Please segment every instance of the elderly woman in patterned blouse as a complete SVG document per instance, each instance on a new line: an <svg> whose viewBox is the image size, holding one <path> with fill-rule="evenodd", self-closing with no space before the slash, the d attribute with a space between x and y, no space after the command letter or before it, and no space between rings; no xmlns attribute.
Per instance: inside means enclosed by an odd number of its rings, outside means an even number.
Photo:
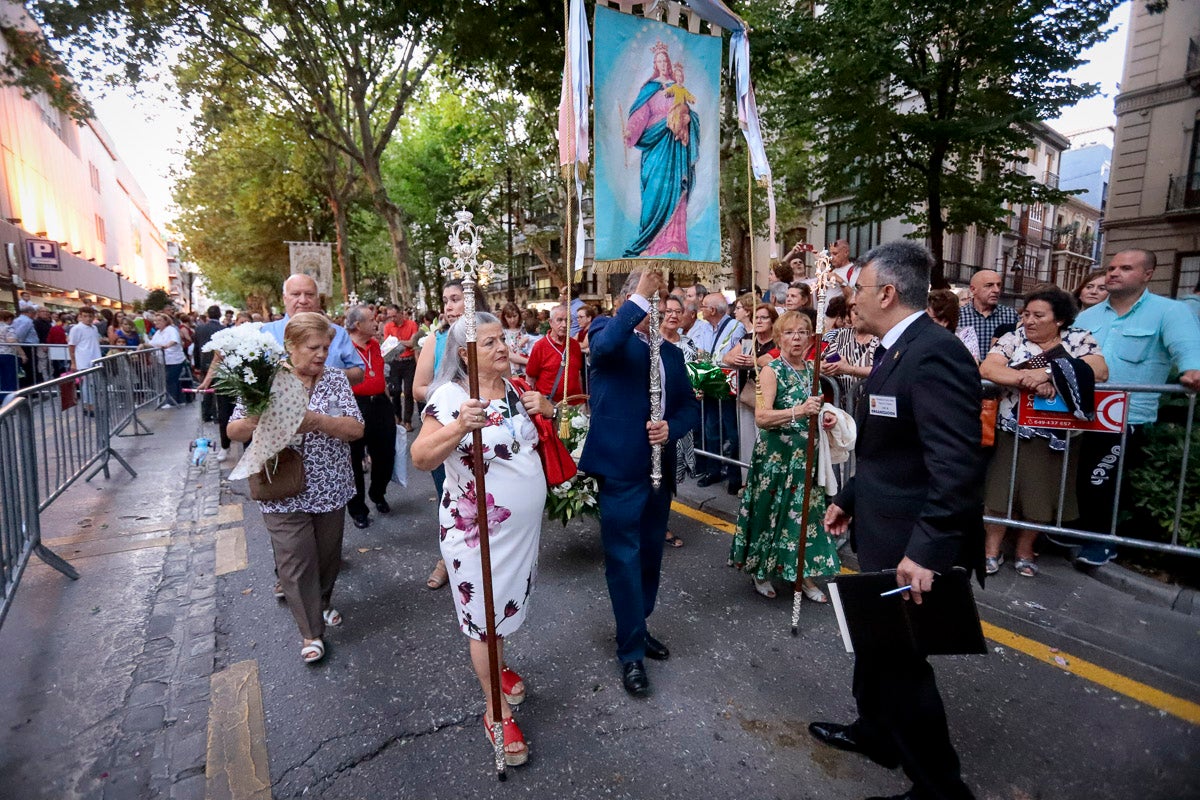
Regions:
<svg viewBox="0 0 1200 800"><path fill-rule="evenodd" d="M285 499L258 503L271 538L280 587L303 637L301 656L306 663L319 662L325 655L324 635L326 626L336 627L342 623L342 615L331 607L331 597L340 566L346 503L355 493L348 442L363 437L364 422L344 372L324 367L334 330L321 314L306 312L291 317L283 336L292 371L309 392L309 406L297 431L307 484L300 494ZM227 429L233 440L249 442L258 424L258 417L246 417L243 403L237 403Z"/></svg>

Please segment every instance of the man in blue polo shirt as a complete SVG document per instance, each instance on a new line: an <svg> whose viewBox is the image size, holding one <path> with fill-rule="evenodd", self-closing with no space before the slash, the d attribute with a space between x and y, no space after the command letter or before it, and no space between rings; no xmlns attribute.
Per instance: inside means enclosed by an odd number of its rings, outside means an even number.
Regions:
<svg viewBox="0 0 1200 800"><path fill-rule="evenodd" d="M1148 288L1156 266L1155 253L1140 248L1118 252L1110 261L1106 275L1107 300L1080 313L1074 326L1090 331L1097 340L1109 368L1109 382L1125 384L1164 384L1173 369L1179 371L1179 383L1193 391L1200 390L1200 323L1185 304L1151 293ZM1081 529L1108 533L1117 486L1117 465L1122 455L1120 434L1090 433L1081 442L1078 494ZM1159 395L1151 393L1130 393L1127 414L1128 435L1126 439L1124 475L1127 479L1138 462L1146 427L1157 419ZM1079 565L1098 566L1115 557L1116 549L1097 543L1086 543L1075 560Z"/></svg>
<svg viewBox="0 0 1200 800"><path fill-rule="evenodd" d="M261 330L271 333L282 346L284 342L284 331L292 315L304 312L321 312L318 289L315 281L308 275L296 274L289 277L283 284L283 299L285 314L283 318L263 325ZM362 381L365 376L363 359L356 350L346 330L341 326L331 323L335 332L325 365L343 370L352 386Z"/></svg>

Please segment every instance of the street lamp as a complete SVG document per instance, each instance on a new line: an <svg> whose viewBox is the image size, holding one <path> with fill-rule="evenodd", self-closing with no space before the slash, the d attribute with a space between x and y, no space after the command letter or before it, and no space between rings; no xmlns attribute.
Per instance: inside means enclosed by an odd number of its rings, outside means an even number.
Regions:
<svg viewBox="0 0 1200 800"><path fill-rule="evenodd" d="M122 267L118 264L114 264L112 269L116 276L117 280L118 299L119 305L119 310L123 311L123 291L121 283Z"/></svg>

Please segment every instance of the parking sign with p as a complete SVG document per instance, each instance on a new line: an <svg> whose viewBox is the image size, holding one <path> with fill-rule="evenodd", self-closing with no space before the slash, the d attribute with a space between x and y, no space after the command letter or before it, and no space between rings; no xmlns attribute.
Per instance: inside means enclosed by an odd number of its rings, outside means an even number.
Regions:
<svg viewBox="0 0 1200 800"><path fill-rule="evenodd" d="M59 244L53 240L29 239L25 242L28 268L32 270L44 270L61 271L61 266L59 258Z"/></svg>

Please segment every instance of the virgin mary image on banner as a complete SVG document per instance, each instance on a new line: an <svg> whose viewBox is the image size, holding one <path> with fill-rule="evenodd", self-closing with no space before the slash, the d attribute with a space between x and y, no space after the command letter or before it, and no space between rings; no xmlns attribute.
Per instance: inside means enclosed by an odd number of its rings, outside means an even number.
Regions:
<svg viewBox="0 0 1200 800"><path fill-rule="evenodd" d="M663 260L665 267L682 270L720 262L720 241L717 169L717 111L721 41L717 37L692 34L678 28L599 7L596 13L596 262L625 267L629 261Z"/></svg>

